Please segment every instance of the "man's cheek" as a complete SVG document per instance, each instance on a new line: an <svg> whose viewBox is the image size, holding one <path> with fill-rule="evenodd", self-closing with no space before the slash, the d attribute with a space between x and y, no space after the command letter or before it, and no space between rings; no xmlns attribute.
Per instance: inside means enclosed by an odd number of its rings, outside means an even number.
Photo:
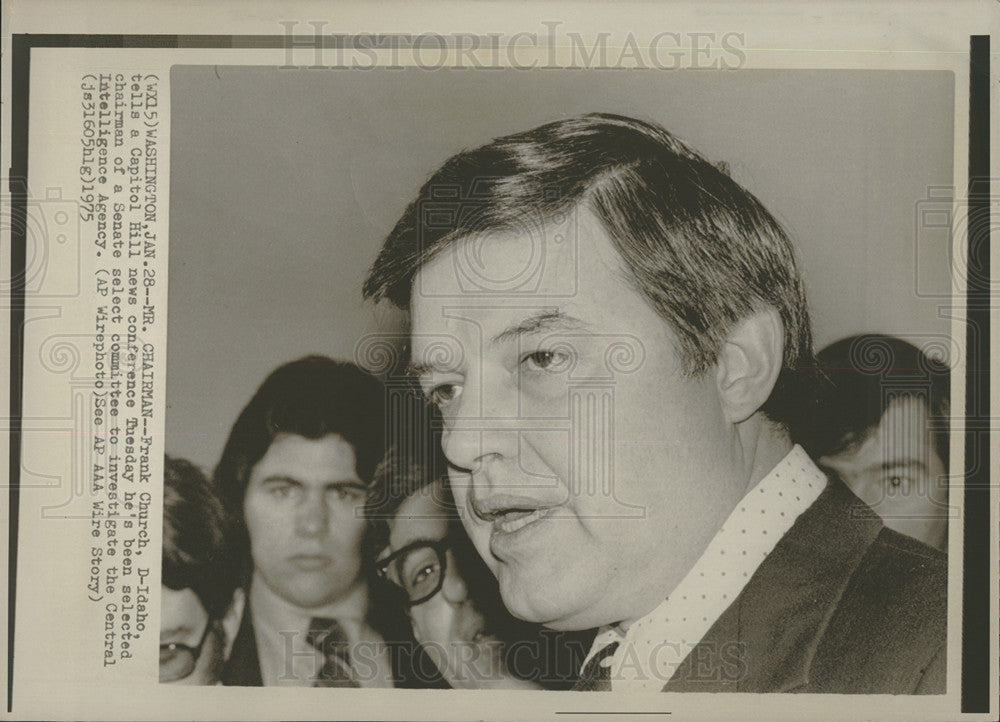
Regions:
<svg viewBox="0 0 1000 722"><path fill-rule="evenodd" d="M333 528L335 544L347 554L360 555L362 543L364 536L364 524L360 523L356 520L351 520L352 523Z"/></svg>
<svg viewBox="0 0 1000 722"><path fill-rule="evenodd" d="M435 642L441 644L445 643L449 638L449 632L454 615L453 611L448 603L438 595L422 605L419 610L415 608L412 613L412 619L415 636L418 642L423 643Z"/></svg>
<svg viewBox="0 0 1000 722"><path fill-rule="evenodd" d="M579 429L573 430L567 422L555 422L565 427L543 430L535 429L521 433L518 460L519 470L525 478L524 482L535 485L549 494L553 485L566 485L574 449L581 449L585 443L588 449L594 445L593 439ZM561 418L569 418L564 413Z"/></svg>

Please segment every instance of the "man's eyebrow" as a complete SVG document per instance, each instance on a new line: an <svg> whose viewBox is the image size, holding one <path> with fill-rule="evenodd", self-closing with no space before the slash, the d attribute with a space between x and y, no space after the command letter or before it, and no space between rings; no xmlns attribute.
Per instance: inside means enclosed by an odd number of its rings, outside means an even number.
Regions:
<svg viewBox="0 0 1000 722"><path fill-rule="evenodd" d="M366 490L367 488L362 481L354 479L347 479L343 480L331 481L324 485L327 488L353 488L361 490Z"/></svg>
<svg viewBox="0 0 1000 722"><path fill-rule="evenodd" d="M586 325L584 322L558 309L540 312L531 316L514 325L508 327L491 338L489 344L496 345L517 338L542 331L558 328L569 330L578 329Z"/></svg>
<svg viewBox="0 0 1000 722"><path fill-rule="evenodd" d="M927 470L927 465L921 460L910 457L905 457L901 458L895 458L884 461L873 467L877 470L886 471L903 468L906 469Z"/></svg>
<svg viewBox="0 0 1000 722"><path fill-rule="evenodd" d="M431 364L421 363L410 361L406 366L405 371L405 375L415 380L433 371L434 368Z"/></svg>
<svg viewBox="0 0 1000 722"><path fill-rule="evenodd" d="M554 328L560 328L566 330L578 329L587 326L585 322L558 309L550 309L532 315L515 324L504 329L489 340L489 345L496 345L523 336ZM406 367L404 374L416 380L439 369L432 364L410 360Z"/></svg>
<svg viewBox="0 0 1000 722"><path fill-rule="evenodd" d="M295 478L279 474L273 474L275 475L270 475L261 480L260 484L277 483L283 483L302 486L302 482Z"/></svg>

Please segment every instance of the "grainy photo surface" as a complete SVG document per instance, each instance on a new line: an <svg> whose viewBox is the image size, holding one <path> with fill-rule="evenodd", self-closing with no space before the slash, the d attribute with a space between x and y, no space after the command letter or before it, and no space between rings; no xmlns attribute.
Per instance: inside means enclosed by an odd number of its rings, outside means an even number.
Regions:
<svg viewBox="0 0 1000 722"><path fill-rule="evenodd" d="M1000 27L990 2L762 4L684 3L253 3L117 3L13 0L2 7L2 165L0 282L11 362L4 431L6 588L0 669L10 719L409 719L746 718L985 719L997 716L997 489L990 476L990 184L991 30Z"/></svg>
<svg viewBox="0 0 1000 722"><path fill-rule="evenodd" d="M939 694L945 689L950 364L956 348L935 308L950 295L948 233L923 221L928 206L947 207L952 158L954 78L939 72L812 71L466 70L415 68L365 71L178 65L172 71L172 170L167 452L201 465L228 513L236 577L211 573L226 599L246 600L238 612L200 608L179 648L187 665L198 638L218 639L213 682L237 685L358 686ZM202 632L229 613L235 626Z"/></svg>

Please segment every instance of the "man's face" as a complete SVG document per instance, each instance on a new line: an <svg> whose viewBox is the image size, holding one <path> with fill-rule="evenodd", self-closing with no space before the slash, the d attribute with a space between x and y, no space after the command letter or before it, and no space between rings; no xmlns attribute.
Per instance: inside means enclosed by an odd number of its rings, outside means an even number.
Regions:
<svg viewBox="0 0 1000 722"><path fill-rule="evenodd" d="M412 360L425 394L440 407L445 421L444 450L454 468L450 481L471 539L498 579L505 604L516 616L560 629L582 629L639 618L659 604L688 571L743 493L735 429L725 418L713 369L697 379L683 375L673 332L631 285L602 225L588 210L580 208L568 224L549 224L537 235L498 234L455 242L416 274L412 296ZM524 291L525 270L538 259L544 259L528 293Z"/></svg>
<svg viewBox="0 0 1000 722"><path fill-rule="evenodd" d="M162 585L161 590L161 617L160 640L161 649L160 680L183 685L209 685L218 683L222 660L222 633L208 628L210 624L209 616L193 589L174 590ZM194 656L194 668L187 676L173 680L176 671L184 667L184 656ZM196 656L187 650L196 650L201 643L201 648ZM171 649L164 650L164 645L173 645Z"/></svg>
<svg viewBox="0 0 1000 722"><path fill-rule="evenodd" d="M948 508L947 470L935 449L930 428L926 403L920 398L904 396L890 403L873 433L861 443L838 454L821 457L817 463L834 471L848 484L855 494L878 513L889 528L914 537L932 546L942 549L946 547Z"/></svg>
<svg viewBox="0 0 1000 722"><path fill-rule="evenodd" d="M337 434L311 440L297 435L279 434L251 472L244 502L244 514L250 538L255 571L272 590L287 601L302 608L314 608L334 602L354 589L359 580L361 562L360 549L365 520L356 513L364 498L364 486L356 473L354 448Z"/></svg>
<svg viewBox="0 0 1000 722"><path fill-rule="evenodd" d="M500 685L510 676L502 662L500 640L489 631L490 623L470 596L466 581L456 563L456 556L449 549L441 590L425 602L410 607L409 613L415 637L423 646L452 688L474 688ZM441 505L442 483L438 481L410 496L401 504L390 526L389 546L383 557L415 542L444 540L449 530L448 511ZM427 572L423 567L433 554L423 554L414 562L400 565L399 573L416 575Z"/></svg>

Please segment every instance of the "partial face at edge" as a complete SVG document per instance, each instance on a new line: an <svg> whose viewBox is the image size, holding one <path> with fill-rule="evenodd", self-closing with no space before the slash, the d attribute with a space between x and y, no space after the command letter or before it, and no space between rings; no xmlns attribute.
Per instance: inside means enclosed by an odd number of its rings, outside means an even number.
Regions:
<svg viewBox="0 0 1000 722"><path fill-rule="evenodd" d="M411 301L413 361L426 395L440 407L446 427L442 446L454 469L450 480L469 535L499 581L504 602L516 616L560 629L583 629L640 617L656 606L681 580L746 489L739 482L735 429L725 420L713 372L694 378L684 376L673 333L628 281L606 231L591 213L581 207L568 227L545 226L540 237L501 234L459 242L440 253L417 273ZM524 267L537 257L544 259L534 287L526 293ZM473 257L489 292L478 291L468 277ZM511 279L507 293L496 279Z"/></svg>
<svg viewBox="0 0 1000 722"><path fill-rule="evenodd" d="M948 494L946 469L934 446L926 403L920 398L903 396L889 404L874 432L861 444L838 454L822 457L817 463L834 471L861 499L878 513L889 528L918 539L931 546L944 549L947 543Z"/></svg>
<svg viewBox="0 0 1000 722"><path fill-rule="evenodd" d="M209 616L197 595L192 589L174 590L161 585L161 614L160 645L179 644L193 649L198 646L206 632L206 626L210 624ZM207 635L193 670L188 676L168 682L172 684L189 685L211 685L218 682L222 661L222 635L207 629ZM168 673L166 669L162 669L161 674ZM165 664L161 660L161 668Z"/></svg>

